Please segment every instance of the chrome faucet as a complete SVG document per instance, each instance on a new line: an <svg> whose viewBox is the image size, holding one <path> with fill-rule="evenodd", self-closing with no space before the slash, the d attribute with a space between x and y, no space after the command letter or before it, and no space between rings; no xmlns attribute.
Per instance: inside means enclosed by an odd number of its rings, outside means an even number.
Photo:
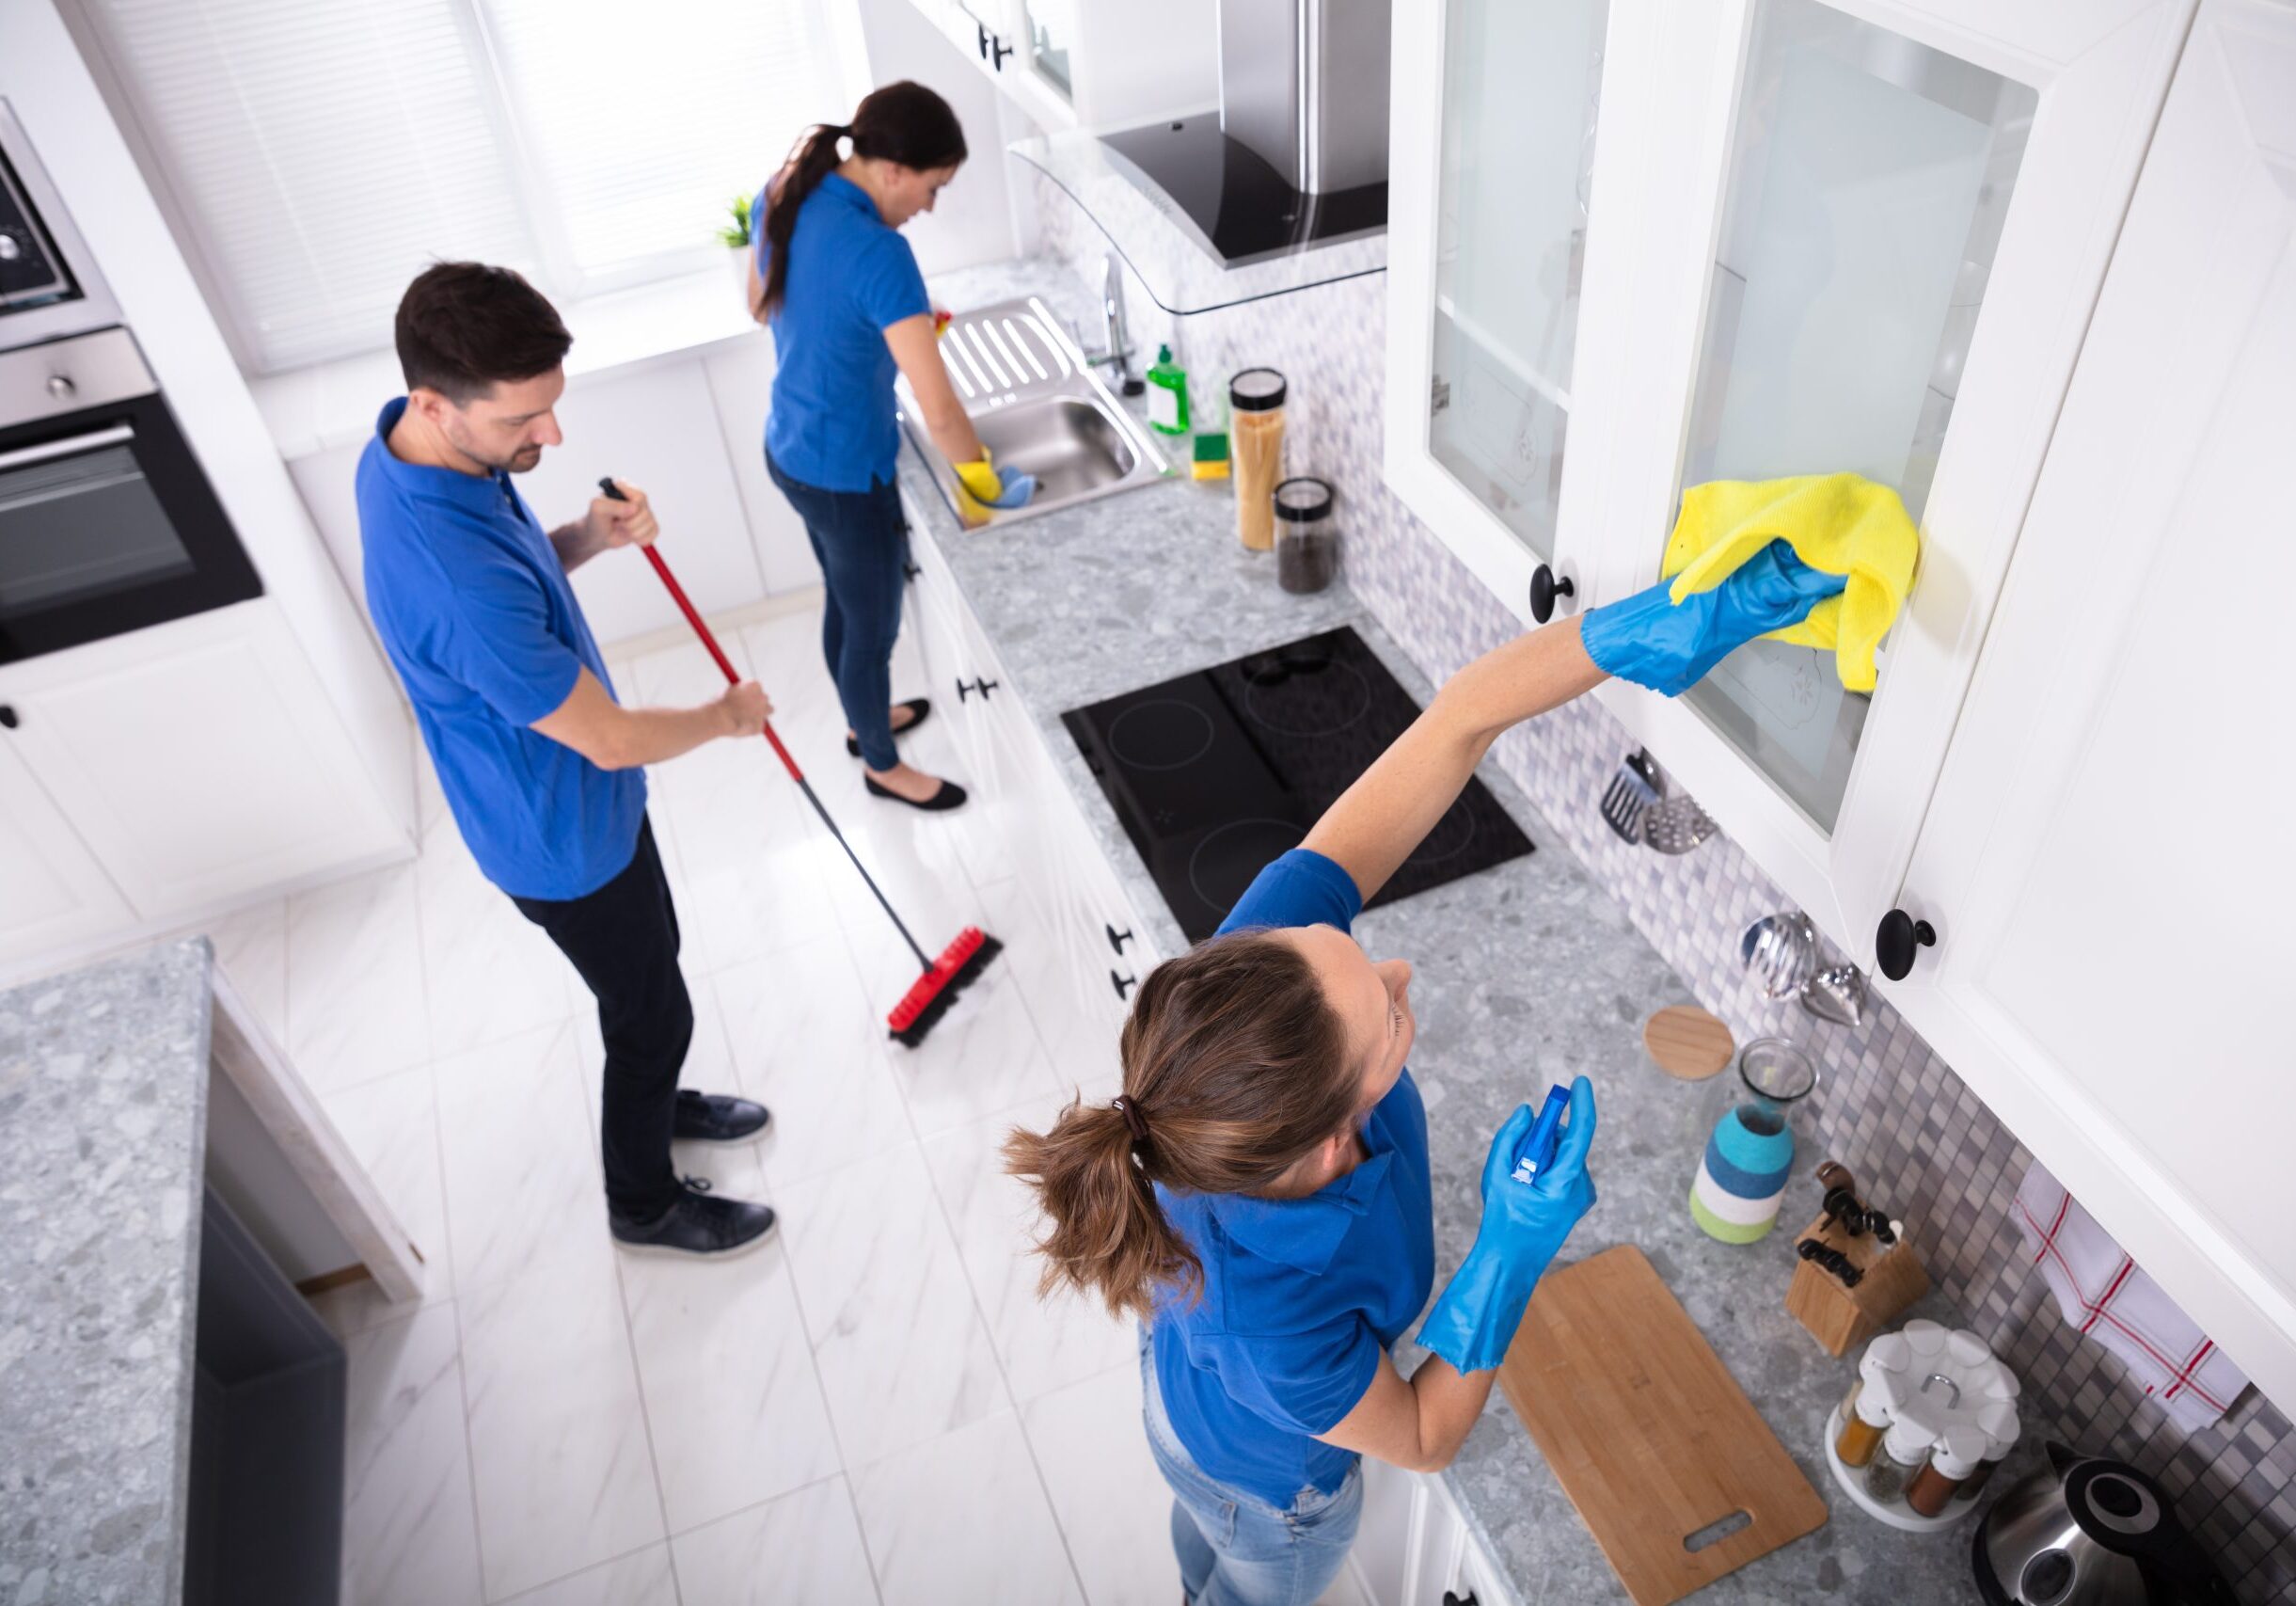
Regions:
<svg viewBox="0 0 2296 1606"><path fill-rule="evenodd" d="M1093 365L1113 364L1122 395L1137 396L1145 392L1145 381L1133 374L1130 366L1132 355L1123 301L1121 259L1114 251L1105 256L1101 292L1104 325L1102 349L1088 359Z"/></svg>

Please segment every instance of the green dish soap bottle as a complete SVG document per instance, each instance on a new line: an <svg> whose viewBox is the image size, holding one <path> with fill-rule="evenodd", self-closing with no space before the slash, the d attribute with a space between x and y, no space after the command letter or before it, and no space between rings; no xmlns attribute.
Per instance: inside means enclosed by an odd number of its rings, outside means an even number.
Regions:
<svg viewBox="0 0 2296 1606"><path fill-rule="evenodd" d="M1147 371L1145 377L1149 387L1148 413L1150 426L1161 433L1173 436L1186 435L1190 427L1185 372L1174 362L1169 344L1160 345L1157 362Z"/></svg>

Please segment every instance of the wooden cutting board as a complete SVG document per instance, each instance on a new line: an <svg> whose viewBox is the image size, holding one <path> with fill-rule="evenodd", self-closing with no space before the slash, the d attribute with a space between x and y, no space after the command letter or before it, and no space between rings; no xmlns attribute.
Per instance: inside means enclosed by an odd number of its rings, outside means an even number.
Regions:
<svg viewBox="0 0 2296 1606"><path fill-rule="evenodd" d="M1826 1522L1829 1510L1639 1248L1629 1244L1548 1273L1540 1282L1499 1373L1501 1386L1637 1606L1665 1606Z"/></svg>

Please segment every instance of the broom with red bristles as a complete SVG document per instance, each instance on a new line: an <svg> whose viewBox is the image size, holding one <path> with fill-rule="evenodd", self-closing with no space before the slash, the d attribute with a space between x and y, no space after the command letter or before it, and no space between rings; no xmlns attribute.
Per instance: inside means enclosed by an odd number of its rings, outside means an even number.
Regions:
<svg viewBox="0 0 2296 1606"><path fill-rule="evenodd" d="M768 720L761 730L776 755L847 856L924 970L888 1016L889 1035L910 1048L917 1047L953 1003L958 993L976 978L1002 949L1002 942L974 926L965 927L936 959L927 957L810 785ZM641 549L729 684L738 684L739 676L657 549L649 545ZM627 501L610 477L598 481L602 494L616 501Z"/></svg>

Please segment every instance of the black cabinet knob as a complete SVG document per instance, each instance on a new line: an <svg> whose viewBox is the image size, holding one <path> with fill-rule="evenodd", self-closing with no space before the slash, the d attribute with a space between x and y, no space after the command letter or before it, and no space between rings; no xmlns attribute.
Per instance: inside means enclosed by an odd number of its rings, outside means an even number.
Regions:
<svg viewBox="0 0 2296 1606"><path fill-rule="evenodd" d="M985 23L976 20L976 34L978 54L983 60L989 60L990 34Z"/></svg>
<svg viewBox="0 0 2296 1606"><path fill-rule="evenodd" d="M1901 909L1892 908L1879 922L1876 942L1877 965L1884 977L1892 980L1902 980L1911 970L1919 948L1935 946L1938 935L1929 921L1913 919Z"/></svg>
<svg viewBox="0 0 2296 1606"><path fill-rule="evenodd" d="M1136 985L1137 978L1132 976L1122 974L1112 968L1108 974L1116 994L1121 1000L1126 999L1131 988Z"/></svg>
<svg viewBox="0 0 2296 1606"><path fill-rule="evenodd" d="M1125 942L1133 940L1135 934L1129 929L1119 933L1111 922L1104 923L1104 931L1113 951L1122 954Z"/></svg>
<svg viewBox="0 0 2296 1606"><path fill-rule="evenodd" d="M921 576L923 569L911 560L904 559L903 565L903 573L905 580L913 581Z"/></svg>
<svg viewBox="0 0 2296 1606"><path fill-rule="evenodd" d="M1014 53L1014 47L1005 42L1002 35L992 37L990 61L993 71L1001 72L1004 59Z"/></svg>
<svg viewBox="0 0 2296 1606"><path fill-rule="evenodd" d="M0 728L13 730L19 726L20 721L18 714L12 706L0 705Z"/></svg>
<svg viewBox="0 0 2296 1606"><path fill-rule="evenodd" d="M1541 564L1534 571L1530 580L1529 593L1531 613L1535 622L1542 624L1548 622L1554 613L1557 598L1575 596L1575 582L1568 578L1558 578L1548 564Z"/></svg>

